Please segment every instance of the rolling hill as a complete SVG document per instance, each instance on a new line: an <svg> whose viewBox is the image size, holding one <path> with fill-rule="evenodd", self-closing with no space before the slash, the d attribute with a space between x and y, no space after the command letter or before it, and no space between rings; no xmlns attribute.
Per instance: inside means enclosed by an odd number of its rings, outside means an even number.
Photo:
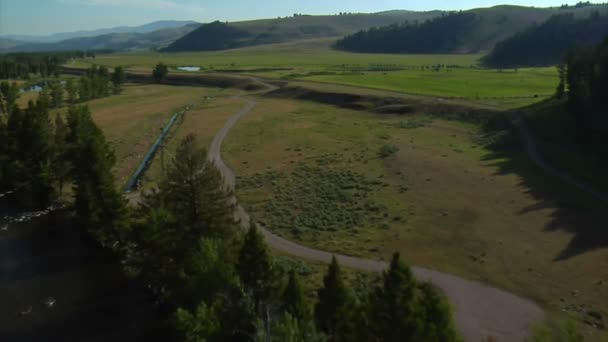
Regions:
<svg viewBox="0 0 608 342"><path fill-rule="evenodd" d="M502 5L489 8L483 8L460 12L454 12L423 23L408 23L364 30L349 36L337 42L336 47L340 49L354 52L393 53L469 53L489 51L498 43L531 26L546 21L553 15L560 13L571 13L576 16L586 16L593 10L605 10L606 6L593 6L578 8L540 8Z"/></svg>
<svg viewBox="0 0 608 342"><path fill-rule="evenodd" d="M221 24L217 22L205 25L178 40L169 46L165 51L206 51L285 42L306 39L333 37L337 38L356 31L376 26L409 21L424 20L436 17L444 13L440 11L421 12L407 11L388 11L379 13L367 14L353 14L326 16L317 16L299 15L294 17L235 22L226 24Z"/></svg>

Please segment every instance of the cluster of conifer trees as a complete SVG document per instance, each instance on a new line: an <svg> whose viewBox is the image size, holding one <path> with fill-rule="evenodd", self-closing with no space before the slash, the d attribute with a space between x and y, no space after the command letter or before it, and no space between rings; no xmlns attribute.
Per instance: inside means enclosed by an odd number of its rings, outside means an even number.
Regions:
<svg viewBox="0 0 608 342"><path fill-rule="evenodd" d="M576 17L573 13L562 14L553 16L542 24L534 25L506 40L497 44L491 52L483 58L483 64L492 67L506 68L528 66L539 66L554 65L560 62L570 49L592 46L601 42L608 33L608 15L593 10L587 18Z"/></svg>
<svg viewBox="0 0 608 342"><path fill-rule="evenodd" d="M41 92L37 101L30 101L26 108L22 109L17 106L18 91L14 84L3 83L0 87L0 142L0 192L13 191L19 205L29 208L43 208L55 201L62 195L65 184L74 183L77 207L87 207L91 210L100 211L99 206L110 205L110 200L106 198L102 200L87 198L85 202L85 191L90 190L88 196L104 196L105 191L114 192L114 180L111 171L113 163L113 153L102 132L94 123L87 106L70 106L66 113L57 113L52 120L49 111L53 99L45 92ZM118 193L112 195L119 199ZM103 210L98 214L103 217Z"/></svg>
<svg viewBox="0 0 608 342"><path fill-rule="evenodd" d="M336 42L335 47L342 50L358 52L385 53L445 53L453 51L459 47L462 41L462 37L471 32L479 18L475 13L455 12L420 23L416 22L412 23L395 24L382 27L376 27L347 36Z"/></svg>
<svg viewBox="0 0 608 342"><path fill-rule="evenodd" d="M601 44L593 48L579 49L568 54L564 64L559 66L560 74L560 82L557 92L558 97L567 96L567 110L575 120L580 141L591 147L596 148L603 153L604 149L602 148L608 129L608 82L608 39Z"/></svg>
<svg viewBox="0 0 608 342"><path fill-rule="evenodd" d="M95 52L75 51L63 51L65 52L43 53L16 53L0 55L0 79L29 79L33 75L38 75L43 78L54 76L58 76L60 73L61 65L72 59L76 58L95 57Z"/></svg>

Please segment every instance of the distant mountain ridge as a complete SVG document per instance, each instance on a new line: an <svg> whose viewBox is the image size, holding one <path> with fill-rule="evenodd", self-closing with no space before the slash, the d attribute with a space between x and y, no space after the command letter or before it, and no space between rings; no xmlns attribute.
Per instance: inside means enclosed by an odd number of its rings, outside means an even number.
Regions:
<svg viewBox="0 0 608 342"><path fill-rule="evenodd" d="M55 51L84 50L111 50L120 51L136 49L159 49L167 46L179 38L198 28L200 24L189 24L184 26L172 28L165 28L146 33L113 33L90 37L74 38L54 43L23 43L15 44L15 42L8 40L4 41L0 38L0 53L15 52L32 52Z"/></svg>
<svg viewBox="0 0 608 342"><path fill-rule="evenodd" d="M186 21L165 20L161 21L157 21L138 26L125 26L109 28L105 28L94 30L86 30L71 32L58 33L44 36L22 35L6 35L0 36L0 38L26 43L54 43L70 39L77 38L92 37L116 33L149 33L163 29L183 27L183 26L197 23L194 21Z"/></svg>

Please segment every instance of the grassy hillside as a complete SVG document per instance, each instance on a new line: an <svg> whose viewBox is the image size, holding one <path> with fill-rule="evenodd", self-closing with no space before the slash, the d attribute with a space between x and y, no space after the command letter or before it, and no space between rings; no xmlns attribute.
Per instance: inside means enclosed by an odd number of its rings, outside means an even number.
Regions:
<svg viewBox="0 0 608 342"><path fill-rule="evenodd" d="M168 47L166 51L208 51L264 44L269 44L296 40L329 37L340 37L359 30L406 21L425 20L441 15L441 11L420 12L408 11L391 11L372 14L358 14L323 16L310 16L304 15L285 18L270 19L236 22L221 27L216 23L205 25L185 36ZM217 35L208 34L211 32Z"/></svg>
<svg viewBox="0 0 608 342"><path fill-rule="evenodd" d="M605 10L605 6L595 6L579 8L540 8L502 5L489 8L475 9L440 17L430 22L418 23L408 23L359 32L338 42L337 46L342 49L350 51L361 52L422 53L467 53L489 51L498 43L530 26L544 22L553 15L560 13L572 13L576 16L588 16L592 10Z"/></svg>

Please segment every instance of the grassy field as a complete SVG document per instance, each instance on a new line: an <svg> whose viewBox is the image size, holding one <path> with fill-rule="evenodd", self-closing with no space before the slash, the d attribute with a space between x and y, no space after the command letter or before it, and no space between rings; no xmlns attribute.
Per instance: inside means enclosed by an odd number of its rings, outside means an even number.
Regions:
<svg viewBox="0 0 608 342"><path fill-rule="evenodd" d="M158 85L127 85L123 94L95 100L88 102L93 118L102 129L115 150L117 159L116 173L119 184L123 185L134 171L168 119L173 113L183 107L201 102L206 93L206 88L173 87Z"/></svg>
<svg viewBox="0 0 608 342"><path fill-rule="evenodd" d="M134 53L101 55L96 58L95 63L111 66L122 65L133 71L148 72L161 60L174 68L180 66L199 66L203 68L202 72L227 72L251 74L263 77L287 80L301 80L330 83L423 95L445 97L461 97L471 101L496 104L499 108L515 108L533 103L554 92L557 82L557 73L555 68L540 68L513 70L480 69L476 67L481 55L408 55L386 54L359 54L337 51L330 49L331 40L314 40L299 42L261 46L217 52L193 53ZM438 71L431 71L430 67L439 64L452 68L442 68ZM72 66L83 67L88 64L76 60ZM181 72L173 69L174 73Z"/></svg>
<svg viewBox="0 0 608 342"><path fill-rule="evenodd" d="M308 80L342 84L415 93L420 89L418 94L449 97L462 97L476 100L481 99L504 98L515 97L524 98L528 101L536 95L543 96L551 96L555 86L555 68L520 69L516 72L512 70L504 71L496 70L455 68L453 69L443 69L437 72L428 70L424 71L417 69L392 72L379 72L345 73L333 75L324 75L304 77Z"/></svg>
<svg viewBox="0 0 608 342"><path fill-rule="evenodd" d="M207 148L215 135L223 126L228 119L244 105L244 101L234 98L235 91L229 89L209 88L204 88L205 95L202 100L192 106L182 117L176 124L167 138L164 148L164 152L165 165L170 164L173 157L173 154L179 143L184 137L190 134L194 134L200 147ZM156 156L142 180L144 189L148 189L156 184L162 174L162 164L160 156Z"/></svg>
<svg viewBox="0 0 608 342"><path fill-rule="evenodd" d="M238 176L237 195L254 217L281 235L325 250L386 260L394 250L400 251L410 263L449 272L490 283L535 299L554 311L565 310L576 317L587 319L588 311L608 311L608 251L591 243L607 240L597 232L598 212L585 196L544 175L518 149L504 153L485 147L479 126L425 115L403 117L363 113L310 103L266 99L234 128L226 142L225 157ZM397 151L384 159L380 156L381 151Z"/></svg>

